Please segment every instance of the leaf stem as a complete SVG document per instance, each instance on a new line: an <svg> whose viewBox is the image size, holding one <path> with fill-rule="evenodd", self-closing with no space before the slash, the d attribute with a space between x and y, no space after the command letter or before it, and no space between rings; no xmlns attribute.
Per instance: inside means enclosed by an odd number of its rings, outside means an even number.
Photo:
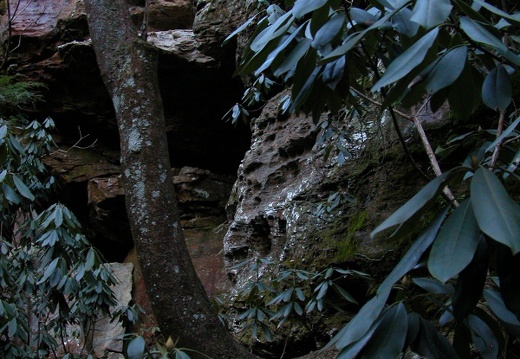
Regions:
<svg viewBox="0 0 520 359"><path fill-rule="evenodd" d="M492 157L490 165L490 168L493 169L496 165L499 156L502 143L500 141L495 147ZM502 133L504 124L505 112L504 110L501 110L499 115L499 119L498 121L496 137L498 138Z"/></svg>

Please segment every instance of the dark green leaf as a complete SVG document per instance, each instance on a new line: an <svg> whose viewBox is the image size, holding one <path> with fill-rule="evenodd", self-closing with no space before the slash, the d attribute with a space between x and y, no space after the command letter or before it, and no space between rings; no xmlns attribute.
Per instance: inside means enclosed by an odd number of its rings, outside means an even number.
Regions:
<svg viewBox="0 0 520 359"><path fill-rule="evenodd" d="M381 292L365 304L358 313L346 326L342 328L334 338L328 343L326 347L329 347L334 344L340 350L361 339L367 334L381 312L387 300L391 290L390 289Z"/></svg>
<svg viewBox="0 0 520 359"><path fill-rule="evenodd" d="M255 52L259 52L270 42L283 36L292 24L294 20L291 13L289 12L278 18L278 20L273 24L269 26L252 41L250 48Z"/></svg>
<svg viewBox="0 0 520 359"><path fill-rule="evenodd" d="M383 316L381 322L377 327L370 340L371 345L366 345L360 358L374 359L377 358L383 359L390 358L397 358L403 349L406 337L408 326L408 321L406 309L402 303L398 303L386 311Z"/></svg>
<svg viewBox="0 0 520 359"><path fill-rule="evenodd" d="M317 32L311 44L314 48L319 49L323 46L328 44L337 36L341 29L344 25L345 19L345 14L342 12L338 12L333 15L328 22L323 25Z"/></svg>
<svg viewBox="0 0 520 359"><path fill-rule="evenodd" d="M464 68L466 62L467 50L467 46L461 46L449 50L436 64L429 73L424 85L426 90L427 91L432 94L450 85L458 79Z"/></svg>
<svg viewBox="0 0 520 359"><path fill-rule="evenodd" d="M258 14L256 14L250 18L245 22L229 35L224 39L223 44L224 45L225 44L232 38L249 26L254 20Z"/></svg>
<svg viewBox="0 0 520 359"><path fill-rule="evenodd" d="M55 210L54 222L56 228L60 227L63 222L63 214L61 206L57 206Z"/></svg>
<svg viewBox="0 0 520 359"><path fill-rule="evenodd" d="M429 359L459 359L457 354L447 339L437 331L433 324L427 320L420 318L420 333L414 344L411 348L416 353L426 357Z"/></svg>
<svg viewBox="0 0 520 359"><path fill-rule="evenodd" d="M335 59L344 55L358 44L369 32L374 31L384 24L395 14L410 1L408 0L400 0L394 9L386 14L375 23L366 29L360 32L354 33L347 37L341 46L340 46L333 51L322 59L319 63L324 63L329 62Z"/></svg>
<svg viewBox="0 0 520 359"><path fill-rule="evenodd" d="M453 337L453 347L461 359L471 359L471 346L472 340L470 331L466 324L462 322L455 322L455 329ZM447 313L448 311L444 312Z"/></svg>
<svg viewBox="0 0 520 359"><path fill-rule="evenodd" d="M333 286L334 290L339 294L345 299L350 302L356 304L358 304L358 302L344 289L340 286L334 283Z"/></svg>
<svg viewBox="0 0 520 359"><path fill-rule="evenodd" d="M500 289L504 303L509 310L515 314L518 319L520 319L520 253L513 256L510 249L502 244L497 244L497 269L500 285Z"/></svg>
<svg viewBox="0 0 520 359"><path fill-rule="evenodd" d="M94 267L95 263L95 258L96 258L95 254L95 250L92 248L90 248L87 254L85 262L85 269L88 271L92 269Z"/></svg>
<svg viewBox="0 0 520 359"><path fill-rule="evenodd" d="M418 336L420 331L420 317L417 313L412 311L413 312L408 313L408 327L406 335L405 346L408 347L412 345L414 343Z"/></svg>
<svg viewBox="0 0 520 359"><path fill-rule="evenodd" d="M2 183L3 196L10 202L14 204L19 204L20 202L20 198L16 193L10 186L5 183Z"/></svg>
<svg viewBox="0 0 520 359"><path fill-rule="evenodd" d="M379 287L378 293L385 292L391 289L395 283L413 268L415 267L423 254L429 247L435 238L449 208L447 207L439 213L434 219L429 226L414 243L396 266Z"/></svg>
<svg viewBox="0 0 520 359"><path fill-rule="evenodd" d="M144 338L140 336L137 336L131 340L125 350L127 359L141 359L143 358L146 345Z"/></svg>
<svg viewBox="0 0 520 359"><path fill-rule="evenodd" d="M281 42L276 48L276 49L269 54L266 60L259 68L254 71L254 76L258 77L261 73L271 65L277 56L288 47L289 44L293 41L305 24L303 24L294 31Z"/></svg>
<svg viewBox="0 0 520 359"><path fill-rule="evenodd" d="M477 84L472 71L472 66L466 63L458 81L455 81L453 85L452 85L448 94L448 100L451 110L458 118L465 119L469 117L473 112L475 108L480 101L481 97L480 84Z"/></svg>
<svg viewBox="0 0 520 359"><path fill-rule="evenodd" d="M31 201L34 201L35 199L34 195L32 194L30 190L23 182L19 177L14 174L13 173L12 178L15 186L20 194Z"/></svg>
<svg viewBox="0 0 520 359"><path fill-rule="evenodd" d="M500 65L489 72L484 81L482 88L482 99L485 105L493 109L503 111L508 107L512 100L512 87L510 77L504 66Z"/></svg>
<svg viewBox="0 0 520 359"><path fill-rule="evenodd" d="M440 192L448 175L447 172L431 181L407 202L396 211L388 218L371 232L370 236L373 238L376 234L385 230L396 226L400 226L414 216L418 212L431 202Z"/></svg>
<svg viewBox="0 0 520 359"><path fill-rule="evenodd" d="M7 327L8 325L8 336L10 337L14 337L16 333L18 328L18 324L17 323L16 318L13 318L13 319L9 321Z"/></svg>
<svg viewBox="0 0 520 359"><path fill-rule="evenodd" d="M311 44L311 40L307 39L303 39L298 43L285 59L277 68L273 69L273 74L277 77L287 72L295 69L299 61L309 49Z"/></svg>
<svg viewBox="0 0 520 359"><path fill-rule="evenodd" d="M468 325L471 331L471 333L475 347L483 359L495 359L498 357L499 349L499 344L493 332L489 327L483 320L478 317L474 315L468 315Z"/></svg>
<svg viewBox="0 0 520 359"><path fill-rule="evenodd" d="M414 43L414 44L398 57L391 62L382 76L371 89L372 92L376 92L383 87L393 83L407 75L416 67L421 64L430 48L433 44L438 34L438 28L435 28Z"/></svg>
<svg viewBox="0 0 520 359"><path fill-rule="evenodd" d="M306 80L306 81L298 92L296 93L293 92L293 98L294 98L293 102L291 106L290 113L298 109L302 106L304 102L309 96L313 88L316 79L323 69L323 66L317 66L314 70ZM293 86L293 91L296 89L296 86Z"/></svg>
<svg viewBox="0 0 520 359"><path fill-rule="evenodd" d="M504 130L500 136L487 147L486 152L491 151L493 151L498 144L502 142L505 138L511 135L511 134L516 128L520 122L520 117L518 117L512 124L508 126L508 128Z"/></svg>
<svg viewBox="0 0 520 359"><path fill-rule="evenodd" d="M464 270L460 272L454 294L452 299L453 315L456 320L461 320L471 313L477 303L481 298L487 275L489 260L488 247L485 237L481 236L478 247L472 260Z"/></svg>
<svg viewBox="0 0 520 359"><path fill-rule="evenodd" d="M470 38L479 43L482 43L491 46L497 50L500 54L510 61L516 65L520 65L520 59L517 54L512 53L502 41L496 36L479 24L468 17L460 17L460 27Z"/></svg>
<svg viewBox="0 0 520 359"><path fill-rule="evenodd" d="M469 199L462 202L459 206L447 220L441 229L437 237L432 246L428 261L428 269L433 276L444 283L449 279L455 276L467 266L472 259L479 243L480 230L476 221L471 204Z"/></svg>
<svg viewBox="0 0 520 359"><path fill-rule="evenodd" d="M39 282L36 284L40 284L42 283L46 280L53 274L56 269L60 258L55 258L47 267L45 270L43 275Z"/></svg>
<svg viewBox="0 0 520 359"><path fill-rule="evenodd" d="M345 61L346 57L344 56L332 62L326 63L322 76L323 83L329 87L330 89L335 90L338 84L341 80L343 78L345 66Z"/></svg>
<svg viewBox="0 0 520 359"><path fill-rule="evenodd" d="M520 321L516 317L506 306L499 292L489 289L484 289L484 296L486 301L493 312L501 321L507 324L520 328Z"/></svg>
<svg viewBox="0 0 520 359"><path fill-rule="evenodd" d="M451 12L452 6L449 0L418 0L415 5L411 19L413 21L419 24L425 28L429 29L442 23L447 19Z"/></svg>
<svg viewBox="0 0 520 359"><path fill-rule="evenodd" d="M363 25L365 26L369 26L375 23L378 19L377 17L370 13L362 9L354 7L350 7L350 15L353 21L357 24Z"/></svg>
<svg viewBox="0 0 520 359"><path fill-rule="evenodd" d="M330 281L326 281L322 283L321 284L321 285L317 287L315 291L319 288L318 294L316 295L316 299L318 300L324 297L326 294L328 290L329 284Z"/></svg>
<svg viewBox="0 0 520 359"><path fill-rule="evenodd" d="M478 168L473 177L471 184L471 200L474 213L481 230L495 240L509 247L515 255L520 251L520 205L510 198L499 179L490 171L483 168Z"/></svg>
<svg viewBox="0 0 520 359"><path fill-rule="evenodd" d="M429 278L412 278L413 282L420 287L429 292L436 294L453 294L454 290L453 286L443 283L435 279Z"/></svg>
<svg viewBox="0 0 520 359"><path fill-rule="evenodd" d="M300 18L306 14L315 10L318 9L326 4L330 0L296 0L293 7L292 11L293 11L295 17L299 19Z"/></svg>
<svg viewBox="0 0 520 359"><path fill-rule="evenodd" d="M499 9L485 1L481 0L473 0L474 2L478 4L497 15L509 20L517 25L520 25L520 13L518 12L514 14L511 15Z"/></svg>
<svg viewBox="0 0 520 359"><path fill-rule="evenodd" d="M408 8L404 8L392 17L392 23L395 30L400 33L405 35L410 38L416 35L420 25L410 19L413 15L412 11Z"/></svg>

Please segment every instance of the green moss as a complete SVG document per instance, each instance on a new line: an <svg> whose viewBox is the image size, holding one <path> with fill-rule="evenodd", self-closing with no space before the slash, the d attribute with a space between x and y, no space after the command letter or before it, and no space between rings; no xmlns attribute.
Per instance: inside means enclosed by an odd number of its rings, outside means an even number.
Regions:
<svg viewBox="0 0 520 359"><path fill-rule="evenodd" d="M351 260L358 251L359 247L358 239L355 238L355 233L363 228L366 225L367 213L365 209L352 216L343 216L339 217L331 224L329 228L322 233L323 242L322 246L325 248L331 248L334 254L333 261L336 262L343 262L349 260Z"/></svg>
<svg viewBox="0 0 520 359"><path fill-rule="evenodd" d="M40 89L44 87L43 84L29 81L19 81L19 77L7 76L0 76L0 107L3 115L9 114L11 112L16 112L23 107L34 105L37 102L42 100L42 96L36 93Z"/></svg>
<svg viewBox="0 0 520 359"><path fill-rule="evenodd" d="M366 210L363 210L356 215L350 218L348 222L348 226L346 236L344 240L338 242L337 247L337 252L335 256L335 261L340 262L345 261L352 258L358 251L359 245L358 240L354 236L355 232L356 232L363 228L366 222L367 214Z"/></svg>

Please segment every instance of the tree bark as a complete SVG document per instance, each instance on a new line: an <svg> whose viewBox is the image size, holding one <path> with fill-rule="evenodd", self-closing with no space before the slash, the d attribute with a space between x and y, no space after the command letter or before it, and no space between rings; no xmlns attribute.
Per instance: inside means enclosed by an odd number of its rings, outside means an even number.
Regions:
<svg viewBox="0 0 520 359"><path fill-rule="evenodd" d="M91 37L101 75L113 101L120 135L121 159L127 211L134 241L151 303L161 331L165 338L171 336L174 341L178 341L178 346L193 349L215 358L254 358L247 350L238 344L220 323L196 274L187 249L180 224L168 153L163 107L158 85L157 72L157 55L155 49L137 36L137 30L133 27L125 0L85 0Z"/></svg>

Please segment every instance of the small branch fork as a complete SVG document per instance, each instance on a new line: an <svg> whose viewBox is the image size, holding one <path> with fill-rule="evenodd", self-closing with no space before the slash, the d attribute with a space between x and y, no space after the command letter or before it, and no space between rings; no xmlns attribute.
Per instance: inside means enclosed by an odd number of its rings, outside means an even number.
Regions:
<svg viewBox="0 0 520 359"><path fill-rule="evenodd" d="M393 108L389 108L394 113L406 119L414 124L418 132L428 157L433 170L436 176L442 175L442 172L434 151L417 114L423 110L429 102L428 98L422 105L418 111L412 110L412 114L408 114ZM382 108L382 104L376 100L353 88L350 89L367 101L377 106ZM451 190L446 186L443 190L444 195L451 201L454 206L458 206L459 204L455 198Z"/></svg>

